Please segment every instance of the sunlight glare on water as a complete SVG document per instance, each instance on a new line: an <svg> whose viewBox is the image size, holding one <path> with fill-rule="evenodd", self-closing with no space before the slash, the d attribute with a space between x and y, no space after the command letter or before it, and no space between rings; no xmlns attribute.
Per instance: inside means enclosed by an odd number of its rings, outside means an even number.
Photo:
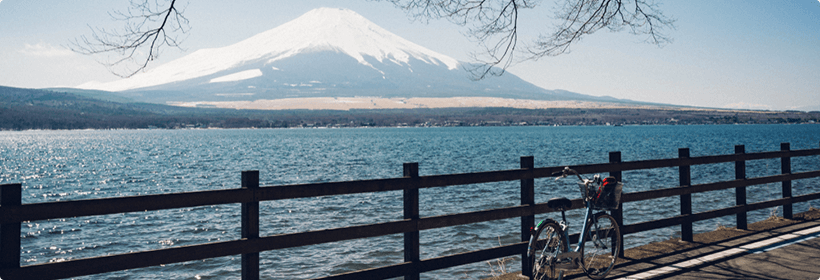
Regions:
<svg viewBox="0 0 820 280"><path fill-rule="evenodd" d="M781 142L790 142L793 150L817 148L820 141L820 125L728 125L720 126L536 127L308 129L49 131L0 132L0 183L22 183L23 203L31 203L239 188L241 170L259 170L262 186L402 177L402 163L418 162L420 176L517 169L521 156L534 156L536 167L559 166L607 162L609 151L621 151L624 161L677 157L678 148L690 147L691 157L734 153L734 145L745 144L746 152L777 151ZM232 204L189 208L22 222L21 265L27 265L239 239L240 205ZM260 232L262 236L402 220L402 192L384 192L260 202ZM264 252L259 255L264 277L295 279L313 278L403 262L402 234ZM421 217L514 206L520 202L518 181L424 189L420 191ZM421 253L423 259L514 243L518 238L518 218L421 231ZM164 279L172 278L239 279L239 255L217 258L89 276L80 279L115 278ZM677 168L624 171L625 192L673 187L678 184ZM677 197L624 206L625 219L628 224L676 215L679 208ZM735 179L733 163L691 167L693 184ZM577 188L570 182L537 179L536 184L536 203L558 196L577 197ZM490 269L485 262L422 274L426 279L489 277ZM693 195L694 212L734 205L733 190ZM673 227L625 236L627 247L679 236L679 228ZM779 174L779 160L748 161L747 177ZM749 201L763 201L779 196L779 183L749 188ZM792 159L794 172L820 169L819 157ZM696 224L696 232L713 230L717 224L732 225L734 217L725 217ZM794 182L795 195L820 191L818 186L802 180ZM750 221L765 219L770 210L751 212ZM795 212L806 211L812 203L797 204ZM577 221L581 214L571 210L568 217ZM510 270L518 269L518 261L510 261Z"/></svg>

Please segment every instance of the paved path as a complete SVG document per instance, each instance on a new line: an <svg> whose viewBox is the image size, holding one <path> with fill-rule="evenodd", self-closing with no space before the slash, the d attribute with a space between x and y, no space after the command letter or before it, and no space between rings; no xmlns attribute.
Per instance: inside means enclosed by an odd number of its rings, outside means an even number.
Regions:
<svg viewBox="0 0 820 280"><path fill-rule="evenodd" d="M669 256L619 267L607 278L612 279L693 279L701 280L710 279L820 279L820 222L812 221L788 226L770 231L762 232Z"/></svg>
<svg viewBox="0 0 820 280"><path fill-rule="evenodd" d="M765 252L757 252L715 263L705 267L670 277L666 279L790 279L820 279L820 238L812 239Z"/></svg>

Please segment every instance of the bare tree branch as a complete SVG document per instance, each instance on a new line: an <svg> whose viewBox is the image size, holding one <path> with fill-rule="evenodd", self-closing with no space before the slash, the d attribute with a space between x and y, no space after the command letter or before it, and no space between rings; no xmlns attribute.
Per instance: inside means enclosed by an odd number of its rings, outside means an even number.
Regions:
<svg viewBox="0 0 820 280"><path fill-rule="evenodd" d="M124 78L130 77L146 68L150 62L158 58L163 47L171 47L180 48L179 34L185 34L190 29L188 20L183 16L184 10L177 9L176 0L132 0L126 12L117 11L108 14L115 20L126 22L125 27L121 30L108 30L101 28L91 28L92 32L91 37L82 36L71 43L69 47L72 51L88 55L93 55L113 53L116 58L101 63L105 65L114 74Z"/></svg>
<svg viewBox="0 0 820 280"><path fill-rule="evenodd" d="M519 12L523 9L534 9L541 1L534 0L386 0L403 9L416 19L426 20L433 19L447 19L457 24L470 27L467 35L476 41L484 48L484 52L472 54L474 60L480 64L466 67L473 75L473 79L482 79L489 75L501 75L513 64L526 60L536 60L545 56L555 56L569 52L570 46L578 42L585 36L605 28L615 32L628 28L633 35L647 35L646 42L662 47L672 41L662 32L667 28L674 28L674 20L666 17L652 0L555 0L563 2L554 17L562 23L552 28L552 32L547 35L542 34L529 46L522 51L517 51L518 45Z"/></svg>
<svg viewBox="0 0 820 280"><path fill-rule="evenodd" d="M470 54L477 63L464 67L473 74L473 79L482 79L489 75L502 75L509 66L522 61L538 59L547 56L556 56L570 51L570 47L586 36L605 28L615 32L628 28L631 34L647 36L646 42L662 47L672 41L663 31L667 28L674 28L674 20L664 16L653 0L554 0L562 2L554 17L560 21L547 35L542 34L523 50L519 50L518 22L521 9L533 9L542 1L536 0L372 0L390 2L403 9L417 20L445 19L468 28L467 35L483 47L484 51ZM92 55L106 53L115 53L119 57L105 64L111 72L123 77L129 77L145 69L150 61L156 60L162 47L179 47L178 34L184 34L189 30L188 21L177 8L175 0L131 0L131 7L125 12L110 13L111 17L127 23L122 31L110 31L93 27L91 38L83 36L69 47L76 52ZM121 72L118 67L126 71Z"/></svg>
<svg viewBox="0 0 820 280"><path fill-rule="evenodd" d="M569 52L570 45L579 41L584 36L595 32L606 27L613 32L621 31L625 28L629 28L631 33L637 35L648 35L646 42L659 46L663 46L671 42L671 38L667 37L663 32L664 28L674 28L674 21L664 16L655 3L642 0L568 0L563 7L556 15L562 20L562 24L556 27L555 32L547 36L541 35L535 42L535 46L528 49L531 58L535 59L546 56L554 56ZM633 9L629 9L630 5Z"/></svg>
<svg viewBox="0 0 820 280"><path fill-rule="evenodd" d="M467 35L483 47L486 51L470 54L478 64L468 65L464 68L469 71L476 80L482 79L488 75L500 75L512 64L518 41L518 18L520 9L535 8L534 1L528 0L387 0L402 8L415 18L423 20L436 19L446 19L463 26L468 26Z"/></svg>

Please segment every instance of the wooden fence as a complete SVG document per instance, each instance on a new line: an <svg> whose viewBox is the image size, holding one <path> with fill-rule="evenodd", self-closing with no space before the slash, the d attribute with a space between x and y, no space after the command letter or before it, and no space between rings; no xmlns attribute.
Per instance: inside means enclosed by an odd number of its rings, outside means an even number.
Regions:
<svg viewBox="0 0 820 280"><path fill-rule="evenodd" d="M417 163L405 163L402 178L260 187L258 171L242 171L241 188L235 189L27 204L21 204L21 184L0 184L0 279L48 279L65 278L225 256L241 255L242 280L260 278L259 252L301 246L404 233L404 262L392 265L330 276L321 279L378 279L404 276L404 279L419 279L419 273L521 254L524 271L530 271L523 259L530 229L534 223L534 215L556 211L534 200L534 179L549 177L564 166L534 168L533 157L522 157L520 169L445 175L419 176ZM680 225L683 240L692 241L692 222L737 214L737 228L747 228L746 212L783 205L784 218L792 218L792 204L820 198L820 192L796 196L792 195L791 180L820 177L820 170L792 173L790 158L820 155L820 149L790 150L788 143L782 143L780 151L745 153L744 146L735 146L735 154L695 157L690 157L688 148L680 149L678 158L622 162L620 152L610 152L610 163L570 166L582 173L607 173L621 180L622 171L679 167L680 186L664 189L623 193L622 202L627 203L669 197L680 197L680 216L624 225L622 210L613 211L613 216L622 224L621 233L625 235L672 226ZM21 266L21 222L28 221L170 209L232 203L241 203L241 239L106 256ZM387 191L403 190L404 219L388 222L269 236L259 236L259 202L286 199ZM514 180L521 180L521 205L473 212L427 217L419 217L419 189ZM521 219L521 242L492 248L420 260L419 231L517 217ZM737 179L729 181L691 185L690 166L734 162ZM693 213L691 194L735 188L736 206ZM746 186L776 183L782 183L782 198L754 203L746 203ZM746 178L745 161L780 158L781 175ZM583 202L575 198L572 208L583 208Z"/></svg>

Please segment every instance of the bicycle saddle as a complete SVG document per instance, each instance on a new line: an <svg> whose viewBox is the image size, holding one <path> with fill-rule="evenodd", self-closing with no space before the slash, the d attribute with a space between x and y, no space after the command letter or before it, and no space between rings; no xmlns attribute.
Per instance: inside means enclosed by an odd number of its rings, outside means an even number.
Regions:
<svg viewBox="0 0 820 280"><path fill-rule="evenodd" d="M572 202L568 199L564 197L560 197L556 198L553 198L549 200L548 199L547 206L553 209L566 210L570 208L571 208Z"/></svg>

